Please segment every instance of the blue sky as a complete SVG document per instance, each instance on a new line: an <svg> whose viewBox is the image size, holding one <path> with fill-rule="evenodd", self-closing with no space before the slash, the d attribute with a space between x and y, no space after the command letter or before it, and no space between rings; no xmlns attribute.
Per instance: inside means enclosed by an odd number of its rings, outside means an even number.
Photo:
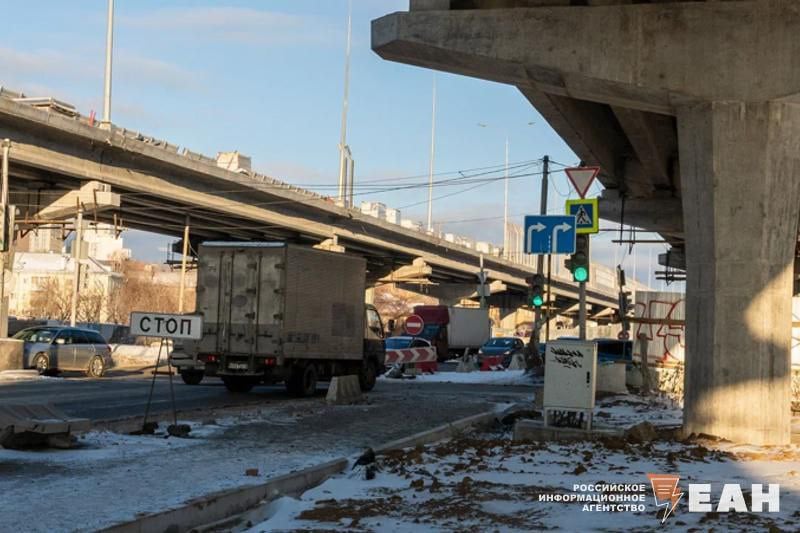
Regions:
<svg viewBox="0 0 800 533"><path fill-rule="evenodd" d="M220 150L238 150L252 157L257 171L329 194L336 183L346 29L347 0L193 1L116 0L114 75L112 118L115 123L212 156ZM408 7L408 0L353 0L353 43L348 141L356 160L356 181L428 175L433 71L384 61L370 50L370 20ZM3 18L9 21L0 40L0 84L37 96L50 95L72 103L85 113L102 110L106 0L59 1L31 0L5 5ZM547 154L556 161L572 164L577 158L514 87L437 72L436 172L449 172L503 164L505 137L509 137L511 162L529 161ZM498 243L502 241L503 183L499 181L434 202L434 221L441 222L444 230ZM510 212L512 221L521 222L523 215L538 212L540 176L528 176L510 181ZM357 200L381 201L391 206L418 205L404 209L403 217L425 219L425 189L358 196ZM162 249L170 239L131 231L125 237L139 259L164 260ZM554 175L550 192L550 211L560 213L571 190L562 172ZM609 264L625 256L628 248L613 250L608 233L596 238L592 255ZM639 279L647 281L646 265L664 246L636 246ZM436 191L436 195L457 192L459 187ZM632 270L632 257L625 261Z"/></svg>

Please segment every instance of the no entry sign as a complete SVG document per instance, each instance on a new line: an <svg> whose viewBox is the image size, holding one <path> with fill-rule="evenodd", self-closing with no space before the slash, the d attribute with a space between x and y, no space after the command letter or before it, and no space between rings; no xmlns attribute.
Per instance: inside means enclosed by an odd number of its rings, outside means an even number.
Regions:
<svg viewBox="0 0 800 533"><path fill-rule="evenodd" d="M161 314L155 313L133 312L130 319L130 331L132 335L178 339L189 339L198 340L202 338L203 325L201 316L195 315Z"/></svg>
<svg viewBox="0 0 800 533"><path fill-rule="evenodd" d="M424 322L422 318L418 315L411 315L406 319L405 324L405 330L407 334L414 336L419 335L423 330L424 326Z"/></svg>

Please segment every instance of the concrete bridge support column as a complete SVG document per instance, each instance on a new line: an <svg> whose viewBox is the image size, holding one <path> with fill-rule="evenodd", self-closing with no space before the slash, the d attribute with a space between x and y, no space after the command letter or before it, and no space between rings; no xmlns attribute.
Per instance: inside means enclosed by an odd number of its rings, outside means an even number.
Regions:
<svg viewBox="0 0 800 533"><path fill-rule="evenodd" d="M795 247L800 209L800 105L774 102L745 103L725 101L698 104L680 108L677 114L686 244L687 280L686 367L684 429L687 433L708 433L736 441L758 444L786 444L790 442L791 304Z"/></svg>

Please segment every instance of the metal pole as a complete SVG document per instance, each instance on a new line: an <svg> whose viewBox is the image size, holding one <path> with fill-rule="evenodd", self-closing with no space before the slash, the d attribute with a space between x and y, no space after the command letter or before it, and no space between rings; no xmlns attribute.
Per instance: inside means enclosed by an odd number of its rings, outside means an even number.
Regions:
<svg viewBox="0 0 800 533"><path fill-rule="evenodd" d="M509 258L508 241L508 197L509 177L508 173L509 157L509 143L508 136L506 136L505 145L505 161L504 184L504 206L503 229L503 248L505 259Z"/></svg>
<svg viewBox="0 0 800 533"><path fill-rule="evenodd" d="M9 219L8 214L9 166L10 139L4 139L2 145L2 162L0 171L2 183L0 187L0 197L1 215L4 219L0 223L0 228L2 228L2 235L0 235L3 245L0 251L0 336L5 338L8 334L8 306L6 302L5 280L6 262L10 248L10 243L6 242L6 237L12 234L12 229L6 227Z"/></svg>
<svg viewBox="0 0 800 533"><path fill-rule="evenodd" d="M484 257L483 254L480 254L480 306L481 310L486 308L485 287Z"/></svg>
<svg viewBox="0 0 800 533"><path fill-rule="evenodd" d="M547 259L547 310L545 314L546 321L545 324L545 342L549 342L550 334L550 322L552 309L551 304L552 306L551 298L552 294L551 287L551 283L552 255L548 254Z"/></svg>
<svg viewBox="0 0 800 533"><path fill-rule="evenodd" d="M549 169L549 156L544 154L543 161L542 182L541 186L540 205L540 215L547 215L547 205ZM544 275L544 256L540 254L537 258L537 274ZM535 321L539 321L541 317L541 311L537 309L535 312Z"/></svg>
<svg viewBox="0 0 800 533"><path fill-rule="evenodd" d="M80 288L81 276L81 254L83 234L82 235L83 217L83 206L79 203L76 221L76 237L73 246L73 258L75 265L73 280L73 285L71 305L70 326L75 327L77 319L77 311Z"/></svg>
<svg viewBox="0 0 800 533"><path fill-rule="evenodd" d="M338 197L338 201L340 205L346 206L347 200L347 165L345 152L347 144L346 138L347 126L347 118L349 103L349 78L350 68L351 46L352 12L352 0L348 4L347 38L346 45L346 55L344 77L344 88L340 138L339 149L340 153L339 166Z"/></svg>
<svg viewBox="0 0 800 533"><path fill-rule="evenodd" d="M354 207L354 164L354 160L351 155L349 158L349 179L348 206L352 208Z"/></svg>
<svg viewBox="0 0 800 533"><path fill-rule="evenodd" d="M579 336L580 340L586 340L586 282L579 282Z"/></svg>
<svg viewBox="0 0 800 533"><path fill-rule="evenodd" d="M110 125L111 119L111 100L112 78L113 32L114 0L108 0L108 9L106 49L105 75L104 84L104 103L103 122Z"/></svg>
<svg viewBox="0 0 800 533"><path fill-rule="evenodd" d="M186 280L187 262L189 250L190 218L187 214L185 221L183 240L180 284L179 289L179 294L178 313L184 313L184 300Z"/></svg>
<svg viewBox="0 0 800 533"><path fill-rule="evenodd" d="M434 74L433 82L432 99L432 113L431 136L429 171L428 203L427 218L427 229L429 233L433 233L432 216L432 205L433 183L435 152L435 140L436 108L436 78Z"/></svg>

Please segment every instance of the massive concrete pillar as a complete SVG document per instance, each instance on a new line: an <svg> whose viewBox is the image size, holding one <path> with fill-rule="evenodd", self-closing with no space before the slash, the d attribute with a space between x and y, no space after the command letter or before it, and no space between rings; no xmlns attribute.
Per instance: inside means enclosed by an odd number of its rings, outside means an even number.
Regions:
<svg viewBox="0 0 800 533"><path fill-rule="evenodd" d="M719 2L601 0L584 2L456 2L422 0L411 2L412 12L389 15L373 22L373 49L387 59L515 85L585 163L602 167L600 178L607 190L601 216L661 233L678 251L684 248L688 279L687 292L685 429L758 444L781 444L790 442L789 392L793 256L797 239L800 174L800 9L796 0L743 0ZM681 257L673 256L668 263L681 264Z"/></svg>
<svg viewBox="0 0 800 533"><path fill-rule="evenodd" d="M687 344L684 431L710 433L738 441L765 444L786 443L790 438L790 390L793 271L800 202L800 105L787 103L714 102L682 107L678 113L687 269L686 305L687 313L686 340Z"/></svg>

